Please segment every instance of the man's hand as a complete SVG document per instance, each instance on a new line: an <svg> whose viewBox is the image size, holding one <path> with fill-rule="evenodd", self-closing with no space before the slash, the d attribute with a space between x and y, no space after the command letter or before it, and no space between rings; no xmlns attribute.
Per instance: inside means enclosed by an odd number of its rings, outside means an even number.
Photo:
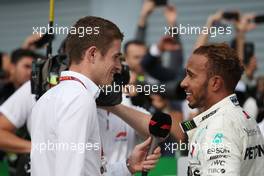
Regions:
<svg viewBox="0 0 264 176"><path fill-rule="evenodd" d="M175 26L177 17L177 14L176 7L172 5L169 5L165 7L164 10L164 15L166 19L168 25L172 27Z"/></svg>
<svg viewBox="0 0 264 176"><path fill-rule="evenodd" d="M140 144L136 145L130 156L128 160L129 166L128 168L131 173L133 174L136 172L143 171L147 171L154 168L155 167L157 162L161 155L160 151L161 151L160 147L157 147L154 151L154 153L150 155L145 159L149 147L151 142L151 140L150 136L147 140Z"/></svg>
<svg viewBox="0 0 264 176"><path fill-rule="evenodd" d="M29 36L28 36L24 42L23 41L22 48L26 49L30 49L32 50L36 49L34 45L32 44L35 42L39 40L42 36L39 34L33 34Z"/></svg>
<svg viewBox="0 0 264 176"><path fill-rule="evenodd" d="M142 8L140 13L139 26L144 27L147 19L148 17L152 12L155 8L155 4L153 0L145 0L143 3Z"/></svg>
<svg viewBox="0 0 264 176"><path fill-rule="evenodd" d="M222 11L217 11L216 13L209 16L207 20L207 26L208 24L210 28L212 26L214 22L219 21L222 19L223 13Z"/></svg>
<svg viewBox="0 0 264 176"><path fill-rule="evenodd" d="M217 11L217 12L209 16L207 19L205 26L208 30L210 28L213 26L214 22L220 21L222 19L223 13L222 11ZM193 50L197 49L199 47L208 43L208 39L210 35L211 34L206 33L202 33L198 36L197 40L194 45Z"/></svg>
<svg viewBox="0 0 264 176"><path fill-rule="evenodd" d="M176 43L174 38L170 36L165 36L161 38L158 44L158 47L161 52L168 51L172 51L176 50L180 48L180 46Z"/></svg>
<svg viewBox="0 0 264 176"><path fill-rule="evenodd" d="M255 14L248 14L250 13L242 15L239 21L235 23L237 31L240 32L244 33L247 32L248 32L256 28L256 24L252 22L255 17Z"/></svg>

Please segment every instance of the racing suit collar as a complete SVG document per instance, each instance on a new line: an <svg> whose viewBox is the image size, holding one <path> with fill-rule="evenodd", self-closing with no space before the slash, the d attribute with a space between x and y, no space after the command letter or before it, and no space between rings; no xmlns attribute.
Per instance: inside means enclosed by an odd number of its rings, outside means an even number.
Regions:
<svg viewBox="0 0 264 176"><path fill-rule="evenodd" d="M183 122L180 125L183 131L187 133L188 135L188 131L189 131L196 128L198 126L205 120L214 115L218 110L224 106L228 106L229 105L234 106L238 106L239 104L239 103L235 94L231 94L212 106L207 110L203 112L197 116L195 117L191 120Z"/></svg>

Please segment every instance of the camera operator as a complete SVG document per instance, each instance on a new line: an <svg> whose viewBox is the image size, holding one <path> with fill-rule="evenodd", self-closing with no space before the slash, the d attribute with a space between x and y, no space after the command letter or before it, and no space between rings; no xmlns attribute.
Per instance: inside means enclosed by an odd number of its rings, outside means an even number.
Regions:
<svg viewBox="0 0 264 176"><path fill-rule="evenodd" d="M31 73L31 66L32 62L35 57L35 55L32 51L24 49L16 49L18 50L14 50L11 55L11 68L10 75L8 81L1 85L0 92L0 104L1 104L18 88L24 83L30 79Z"/></svg>

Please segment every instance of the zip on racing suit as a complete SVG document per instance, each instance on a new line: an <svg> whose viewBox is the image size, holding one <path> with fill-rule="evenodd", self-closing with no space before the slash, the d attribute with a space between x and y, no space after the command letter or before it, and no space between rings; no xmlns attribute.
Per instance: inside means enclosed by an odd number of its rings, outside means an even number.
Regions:
<svg viewBox="0 0 264 176"><path fill-rule="evenodd" d="M205 176L216 175L241 176L264 176L264 140L259 128L254 118L250 118L248 114L240 107L235 94L232 94L214 105L209 109L189 121L184 122L181 124L182 128L187 134L189 138L189 159L188 176L194 175L192 176L207 175Z"/></svg>

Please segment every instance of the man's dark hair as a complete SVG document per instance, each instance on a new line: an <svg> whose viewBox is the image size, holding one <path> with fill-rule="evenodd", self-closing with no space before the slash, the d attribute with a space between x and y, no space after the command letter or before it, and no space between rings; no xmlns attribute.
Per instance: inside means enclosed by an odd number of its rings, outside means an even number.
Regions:
<svg viewBox="0 0 264 176"><path fill-rule="evenodd" d="M24 57L32 57L33 59L37 56L36 55L33 51L26 49L22 49L21 48L14 50L11 54L11 63L16 64Z"/></svg>
<svg viewBox="0 0 264 176"><path fill-rule="evenodd" d="M240 79L244 69L242 64L235 50L231 48L226 44L224 43L220 43L222 44L213 44L201 46L194 51L193 54L196 54L205 56L208 60L208 66L207 68L209 77L216 75L218 75L222 77L225 83L225 86L228 91L234 91L235 88L237 84Z"/></svg>
<svg viewBox="0 0 264 176"><path fill-rule="evenodd" d="M89 16L79 19L73 27L78 31L78 29L82 28L86 29L89 28L93 30L91 34L89 34L85 33L82 37L77 33L69 33L66 39L66 52L71 62L78 64L83 58L84 51L88 48L92 46L96 46L100 51L102 55L106 54L112 43L115 39L120 39L122 42L123 38L123 35L118 27L113 23L108 20L98 17L90 16ZM93 31L97 28L99 32L95 32Z"/></svg>
<svg viewBox="0 0 264 176"><path fill-rule="evenodd" d="M129 45L136 44L134 45L138 45L145 46L145 43L143 41L137 40L131 40L127 42L126 42L124 46L124 53L127 54L127 52Z"/></svg>

